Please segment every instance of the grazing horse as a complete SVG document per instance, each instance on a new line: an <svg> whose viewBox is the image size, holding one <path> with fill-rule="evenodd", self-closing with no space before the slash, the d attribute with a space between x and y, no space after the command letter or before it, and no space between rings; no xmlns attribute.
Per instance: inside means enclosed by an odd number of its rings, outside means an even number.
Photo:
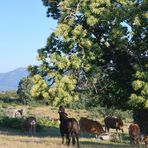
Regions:
<svg viewBox="0 0 148 148"><path fill-rule="evenodd" d="M60 120L60 131L62 138L62 145L64 142L64 135L66 135L66 143L69 147L70 141L71 136L72 138L72 144L75 145L75 143L77 140L77 147L79 148L79 125L75 118L68 118L67 113L65 113L65 110L63 106L60 106L58 111ZM76 141L74 140L76 139Z"/></svg>
<svg viewBox="0 0 148 148"><path fill-rule="evenodd" d="M95 121L82 117L79 122L80 128L80 129L82 132L86 132L94 134L96 134L96 136L98 136L106 131L103 130L103 129L102 125L97 121Z"/></svg>
<svg viewBox="0 0 148 148"><path fill-rule="evenodd" d="M24 121L22 125L22 129L30 132L30 134L35 134L36 130L36 123L37 125L36 118L34 117L27 117Z"/></svg>

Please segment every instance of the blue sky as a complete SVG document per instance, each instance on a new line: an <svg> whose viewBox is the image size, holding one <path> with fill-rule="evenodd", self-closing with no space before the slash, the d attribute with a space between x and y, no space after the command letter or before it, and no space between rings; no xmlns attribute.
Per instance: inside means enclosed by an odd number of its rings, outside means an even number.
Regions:
<svg viewBox="0 0 148 148"><path fill-rule="evenodd" d="M36 55L37 57L37 49L39 49L45 46L46 45L47 37L51 34L52 30L49 28L55 28L56 26L56 21L52 20L51 18L47 18L46 15L47 8L42 5L42 1L40 0L15 0L9 1L1 0L0 3L0 57L0 73L7 72L15 69L21 67L25 67L31 64L37 64Z"/></svg>

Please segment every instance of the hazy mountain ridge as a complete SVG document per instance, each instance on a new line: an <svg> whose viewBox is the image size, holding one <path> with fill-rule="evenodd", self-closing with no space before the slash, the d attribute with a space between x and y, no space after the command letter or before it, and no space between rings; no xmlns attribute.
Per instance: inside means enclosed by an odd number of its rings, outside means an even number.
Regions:
<svg viewBox="0 0 148 148"><path fill-rule="evenodd" d="M27 76L28 74L28 72L26 68L18 68L14 70L6 73L0 73L0 91L6 91L13 90L17 90L17 89L19 82L22 78Z"/></svg>

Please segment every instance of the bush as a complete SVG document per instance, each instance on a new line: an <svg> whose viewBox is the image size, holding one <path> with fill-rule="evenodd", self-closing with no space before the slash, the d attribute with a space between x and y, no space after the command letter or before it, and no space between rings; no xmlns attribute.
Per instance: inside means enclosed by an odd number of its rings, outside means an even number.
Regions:
<svg viewBox="0 0 148 148"><path fill-rule="evenodd" d="M8 108L10 105L6 103L4 103L3 105L2 103L2 108Z"/></svg>
<svg viewBox="0 0 148 148"><path fill-rule="evenodd" d="M38 117L37 122L40 126L51 127L58 127L59 124L51 121L50 119L46 118L39 118Z"/></svg>
<svg viewBox="0 0 148 148"><path fill-rule="evenodd" d="M91 112L91 117L93 118L97 118L99 117L104 118L106 116L110 116L108 115L120 117L122 119L128 122L131 121L133 114L131 110L127 110L125 111L112 108L108 109L104 107L102 107L98 106L100 107L91 108L87 109Z"/></svg>
<svg viewBox="0 0 148 148"><path fill-rule="evenodd" d="M0 116L0 126L3 127L9 128L22 130L22 123L23 123L25 119L21 118L12 118L5 116ZM54 127L58 127L58 123L53 123L50 119L46 118L37 118L37 125L36 130L39 131L43 129L43 127L52 127L50 126Z"/></svg>
<svg viewBox="0 0 148 148"><path fill-rule="evenodd" d="M0 116L0 126L10 128L17 129L21 129L22 122L23 122L21 118L11 118L4 116Z"/></svg>

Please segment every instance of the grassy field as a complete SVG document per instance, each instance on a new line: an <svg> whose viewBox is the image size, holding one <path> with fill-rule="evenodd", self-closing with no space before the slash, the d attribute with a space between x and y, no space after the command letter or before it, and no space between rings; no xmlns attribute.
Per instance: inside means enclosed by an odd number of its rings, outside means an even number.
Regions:
<svg viewBox="0 0 148 148"><path fill-rule="evenodd" d="M4 128L0 127L0 148L50 148L66 148L67 146L61 144L61 139L59 130L58 126L45 126L47 127L43 127L33 136L29 136L29 134L27 133L22 133L21 129L15 130L17 129ZM129 143L129 138L127 134L128 130L128 125L131 123L125 123L123 139L123 141L121 142L98 141L95 137L94 135L84 134L80 134L80 147L83 148L129 148L131 147ZM58 118L57 108L53 107L40 107L20 106L15 106L16 109L25 108L26 110L26 115L29 116L33 115L33 116L45 118ZM88 111L84 110L78 110L66 109L67 114L68 112L69 117L74 117L78 119L81 117L92 117L92 113ZM98 120L102 122L103 121L102 117L98 115L97 121ZM142 142L140 148L144 147ZM74 146L70 146L70 148L72 147Z"/></svg>
<svg viewBox="0 0 148 148"><path fill-rule="evenodd" d="M17 131L11 130L9 130L1 131L0 138L0 148L50 148L66 148L67 146L61 144L61 138L59 134L55 132L59 132L58 129L51 129L53 128L46 130L46 132L45 133L41 132L42 133L37 133L34 137L26 135L21 135L23 134ZM127 140L121 143L119 142L113 143L115 142L100 142L95 139L96 138L88 137L80 137L80 147L83 148L129 148L131 147L128 140L127 142ZM145 147L141 145L140 148ZM70 146L70 148L71 148L74 146ZM54 132L56 133L53 133Z"/></svg>

